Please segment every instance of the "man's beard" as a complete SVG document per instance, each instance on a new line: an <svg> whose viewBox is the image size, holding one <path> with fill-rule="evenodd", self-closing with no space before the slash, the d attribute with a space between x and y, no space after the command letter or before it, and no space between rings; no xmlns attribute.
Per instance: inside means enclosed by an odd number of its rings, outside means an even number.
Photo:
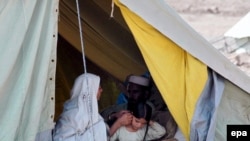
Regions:
<svg viewBox="0 0 250 141"><path fill-rule="evenodd" d="M128 100L128 104L127 109L128 111L133 112L136 107L137 101L132 100Z"/></svg>

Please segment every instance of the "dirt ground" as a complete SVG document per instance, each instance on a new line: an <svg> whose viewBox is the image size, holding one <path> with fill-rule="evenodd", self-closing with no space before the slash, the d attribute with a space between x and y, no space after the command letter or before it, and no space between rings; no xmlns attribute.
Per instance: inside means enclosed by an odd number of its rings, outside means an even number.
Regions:
<svg viewBox="0 0 250 141"><path fill-rule="evenodd" d="M223 37L224 33L230 29L234 25L243 17L250 11L250 4L249 0L165 0L183 19L193 28L201 35L210 42L219 38ZM238 55L223 52L223 54L243 71L250 76L250 54L246 54Z"/></svg>
<svg viewBox="0 0 250 141"><path fill-rule="evenodd" d="M250 11L250 4L249 0L165 0L172 8L176 10L185 21L199 33L207 39L209 40L217 37L222 35L235 24L245 15Z"/></svg>

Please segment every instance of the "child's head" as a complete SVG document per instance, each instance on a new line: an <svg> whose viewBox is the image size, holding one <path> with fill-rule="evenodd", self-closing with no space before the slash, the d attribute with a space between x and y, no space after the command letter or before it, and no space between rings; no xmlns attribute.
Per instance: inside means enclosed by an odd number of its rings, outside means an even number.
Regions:
<svg viewBox="0 0 250 141"><path fill-rule="evenodd" d="M144 103L138 103L133 110L133 114L132 127L137 130L145 126L150 120L152 112L152 109L148 104Z"/></svg>

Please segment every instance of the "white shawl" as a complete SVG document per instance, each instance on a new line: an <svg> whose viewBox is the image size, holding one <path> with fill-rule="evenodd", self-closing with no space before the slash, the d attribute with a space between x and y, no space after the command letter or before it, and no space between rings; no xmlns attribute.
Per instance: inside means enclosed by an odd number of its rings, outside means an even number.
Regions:
<svg viewBox="0 0 250 141"><path fill-rule="evenodd" d="M106 141L107 139L106 131L106 127L104 122L102 118L99 114L98 111L97 94L100 83L100 77L93 74L87 73L88 74L83 74L78 77L75 81L73 88L71 92L71 97L64 105L64 110L56 124L53 135L54 141L61 141L59 140L68 141L74 141L78 140L89 141Z"/></svg>

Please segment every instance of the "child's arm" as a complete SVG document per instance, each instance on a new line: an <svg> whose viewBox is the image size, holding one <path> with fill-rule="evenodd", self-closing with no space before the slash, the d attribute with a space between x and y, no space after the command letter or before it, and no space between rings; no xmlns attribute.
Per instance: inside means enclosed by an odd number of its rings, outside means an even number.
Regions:
<svg viewBox="0 0 250 141"><path fill-rule="evenodd" d="M150 121L149 124L148 132L147 136L147 140L151 140L160 138L165 135L166 131L165 128L158 123L154 121Z"/></svg>

